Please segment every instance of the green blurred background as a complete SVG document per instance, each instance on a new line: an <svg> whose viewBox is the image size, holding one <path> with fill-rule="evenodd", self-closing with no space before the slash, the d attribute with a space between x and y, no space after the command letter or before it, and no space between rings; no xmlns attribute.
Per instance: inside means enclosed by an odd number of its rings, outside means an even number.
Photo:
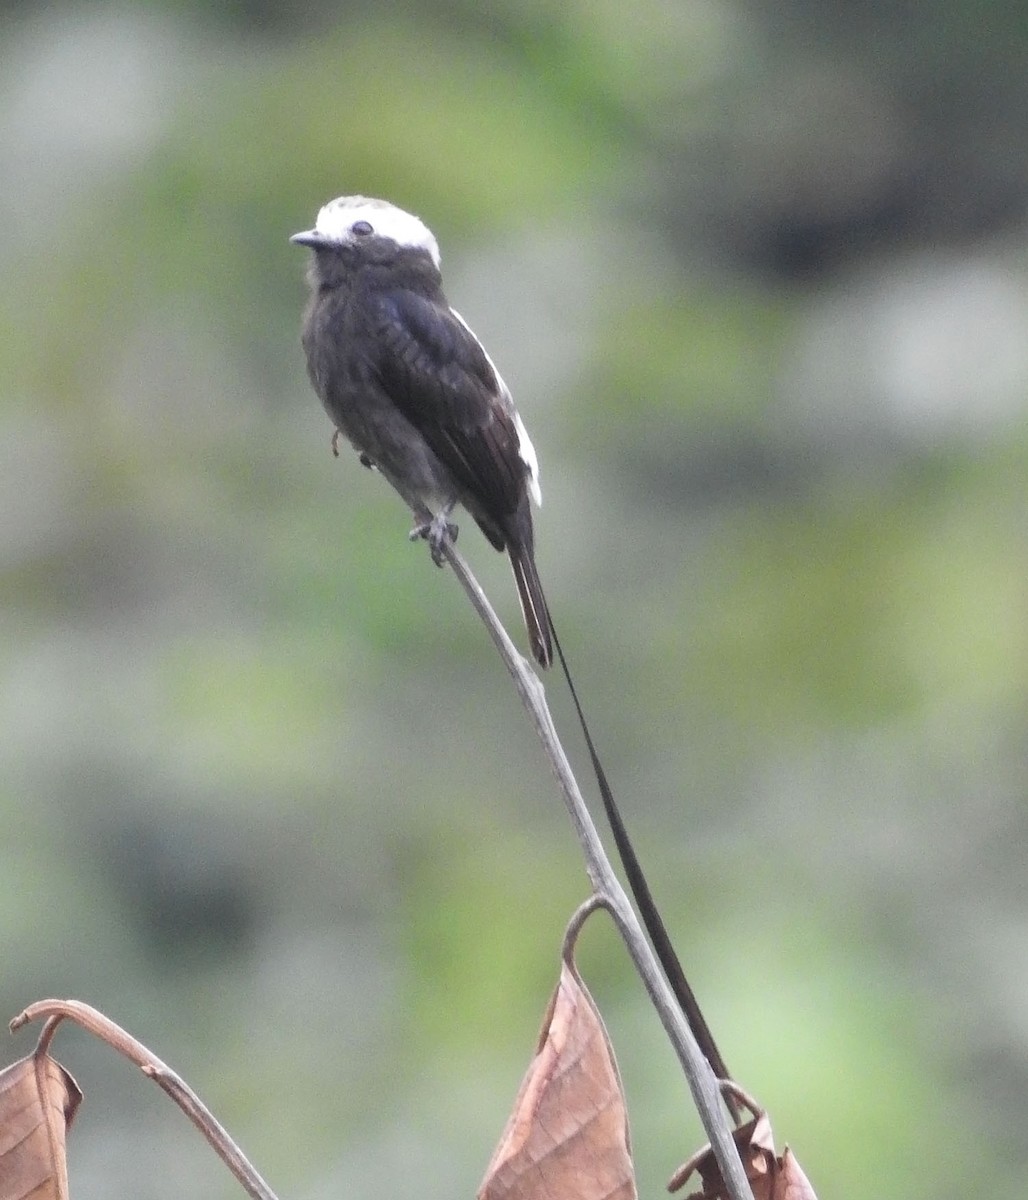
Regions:
<svg viewBox="0 0 1028 1200"><path fill-rule="evenodd" d="M197 1086L283 1197L471 1197L507 1114L554 979L563 923L587 890L579 854L546 765L501 666L452 579L406 542L407 514L379 478L329 451L330 426L308 386L298 343L305 255L286 240L337 193L383 195L423 216L441 240L448 292L500 364L540 451L545 502L537 522L540 568L606 763L693 984L736 1077L763 1100L824 1198L1022 1197L1028 1152L1018 1118L1028 1080L1028 818L1024 782L1028 743L1028 27L1023 4L906 4L452 0L384 6L277 1L41 4L0 5L0 540L3 637L0 641L0 1012L51 994L90 1000L147 1042ZM88 1092L70 1150L77 1197L236 1196L236 1186L152 1086L71 1032L56 1047ZM703 1139L684 1082L618 942L600 918L585 933L581 962L620 1051L644 1197ZM521 645L523 640L507 566L466 519L461 545ZM589 776L560 679L547 689L584 785Z"/></svg>

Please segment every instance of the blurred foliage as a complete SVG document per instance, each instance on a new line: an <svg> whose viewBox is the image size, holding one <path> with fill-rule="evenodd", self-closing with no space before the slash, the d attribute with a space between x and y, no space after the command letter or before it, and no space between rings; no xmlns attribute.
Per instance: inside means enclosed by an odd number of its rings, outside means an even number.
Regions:
<svg viewBox="0 0 1028 1200"><path fill-rule="evenodd" d="M333 194L382 194L423 215L441 240L448 291L499 361L541 452L546 503L537 521L541 571L609 771L705 1011L740 1082L762 1098L823 1196L863 1197L871 1158L876 1191L898 1197L1023 1192L1024 1146L1004 1130L1027 1085L1025 851L1027 320L1024 16L1015 4L978 9L839 4L446 2L394 6L178 3L2 6L0 402L0 666L0 927L7 1012L47 993L99 1004L194 1082L281 1192L469 1195L501 1129L555 977L561 932L587 886L545 764L484 636L447 576L407 543L403 506L348 454L337 463L297 345L304 259L286 240ZM234 1191L140 1082L70 1035L57 1046L88 1092L71 1144L76 1191L111 1196ZM627 1085L643 1194L652 1194L701 1136L682 1079L618 941L599 919L582 943L583 971L608 1019ZM460 544L519 637L509 572L466 521ZM587 777L566 696L548 680L558 725Z"/></svg>

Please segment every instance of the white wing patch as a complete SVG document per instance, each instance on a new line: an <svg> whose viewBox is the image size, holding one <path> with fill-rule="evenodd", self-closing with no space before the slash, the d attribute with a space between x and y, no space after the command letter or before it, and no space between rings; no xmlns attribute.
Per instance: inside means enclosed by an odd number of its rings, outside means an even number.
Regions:
<svg viewBox="0 0 1028 1200"><path fill-rule="evenodd" d="M434 236L419 218L385 201L359 196L337 197L323 206L319 212L315 226L317 232L340 243L355 240L360 236L351 232L355 223L363 221L368 223L377 235L389 238L400 246L427 251L438 269L441 262L438 244Z"/></svg>
<svg viewBox="0 0 1028 1200"><path fill-rule="evenodd" d="M485 348L461 315L451 307L450 312L460 323L478 344L495 375L500 389L500 397L505 403L514 421L519 443L519 456L528 469L528 490L531 498L537 506L541 506L542 500L539 473L538 457L521 417L514 404L510 391Z"/></svg>
<svg viewBox="0 0 1028 1200"><path fill-rule="evenodd" d="M541 489L539 479L538 457L519 413L514 409L514 416L515 425L519 439L519 454L528 467L528 487L530 496L537 506L541 506L542 502Z"/></svg>

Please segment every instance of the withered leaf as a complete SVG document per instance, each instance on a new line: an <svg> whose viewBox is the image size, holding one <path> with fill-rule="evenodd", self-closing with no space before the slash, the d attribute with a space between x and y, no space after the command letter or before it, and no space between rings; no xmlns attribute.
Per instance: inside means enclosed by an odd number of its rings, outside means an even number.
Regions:
<svg viewBox="0 0 1028 1200"><path fill-rule="evenodd" d="M788 1146L781 1157L775 1155L772 1126L765 1111L757 1111L751 1119L732 1131L755 1200L817 1200L814 1191ZM673 1176L668 1185L668 1191L678 1191L695 1171L700 1177L703 1186L700 1191L691 1193L685 1200L727 1200L728 1194L716 1159L709 1144L691 1157Z"/></svg>
<svg viewBox="0 0 1028 1200"><path fill-rule="evenodd" d="M72 1076L55 1060L45 1054L23 1059L0 1072L0 1200L67 1200L68 1188L65 1146L65 1135L83 1096Z"/></svg>
<svg viewBox="0 0 1028 1200"><path fill-rule="evenodd" d="M788 1146L786 1146L782 1155L778 1162L778 1169L771 1200L817 1200L812 1187Z"/></svg>
<svg viewBox="0 0 1028 1200"><path fill-rule="evenodd" d="M637 1195L631 1158L626 1109L616 1064L599 1012L573 966L563 963L560 980L549 1007L534 1058L523 1081L510 1118L478 1192L479 1200L633 1200Z"/></svg>

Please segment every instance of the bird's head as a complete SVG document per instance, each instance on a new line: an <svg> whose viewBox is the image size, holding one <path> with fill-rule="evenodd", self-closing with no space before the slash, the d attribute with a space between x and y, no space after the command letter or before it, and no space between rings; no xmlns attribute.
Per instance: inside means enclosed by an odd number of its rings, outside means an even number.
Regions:
<svg viewBox="0 0 1028 1200"><path fill-rule="evenodd" d="M292 243L307 246L317 251L346 251L367 252L371 258L387 257L398 249L420 251L427 254L436 268L440 267L440 253L435 237L419 218L386 201L359 196L345 196L334 199L321 208L313 228L293 235L290 239Z"/></svg>

